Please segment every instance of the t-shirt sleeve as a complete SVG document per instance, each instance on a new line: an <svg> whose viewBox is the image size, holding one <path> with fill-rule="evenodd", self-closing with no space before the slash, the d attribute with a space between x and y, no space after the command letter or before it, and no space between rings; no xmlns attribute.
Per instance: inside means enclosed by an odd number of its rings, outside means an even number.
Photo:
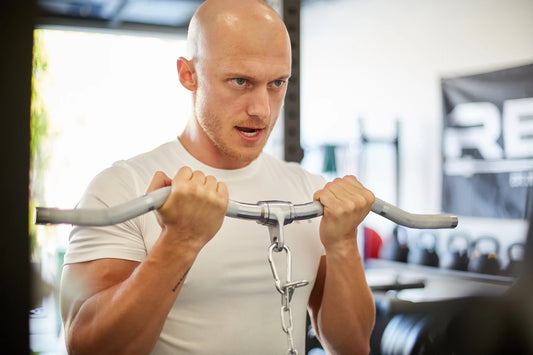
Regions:
<svg viewBox="0 0 533 355"><path fill-rule="evenodd" d="M146 247L142 237L141 218L138 217L116 225L101 227L74 227L70 235L65 255L64 263L68 264L88 261L105 258L113 258L142 261L146 255ZM106 208L123 203L143 194L146 187L141 187L127 167L116 165L97 175L89 185L76 208Z"/></svg>

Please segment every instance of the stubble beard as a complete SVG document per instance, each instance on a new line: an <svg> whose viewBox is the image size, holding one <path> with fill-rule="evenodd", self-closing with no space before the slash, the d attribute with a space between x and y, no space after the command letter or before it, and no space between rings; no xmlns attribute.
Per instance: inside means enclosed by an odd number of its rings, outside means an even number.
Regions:
<svg viewBox="0 0 533 355"><path fill-rule="evenodd" d="M197 115L197 119L202 129L217 150L230 159L240 163L250 163L258 157L264 147L264 142L259 151L250 152L246 152L237 148L232 147L230 142L225 139L222 124L220 124L221 118L217 115L211 112L204 112L203 113L204 120L200 120ZM267 131L265 130L262 134L266 135L264 141L266 142L270 134L271 129Z"/></svg>

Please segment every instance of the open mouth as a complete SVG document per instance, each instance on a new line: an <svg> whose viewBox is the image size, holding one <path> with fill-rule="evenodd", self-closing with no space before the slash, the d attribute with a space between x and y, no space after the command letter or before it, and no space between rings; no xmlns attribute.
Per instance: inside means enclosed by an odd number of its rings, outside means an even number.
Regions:
<svg viewBox="0 0 533 355"><path fill-rule="evenodd" d="M261 129L252 128L246 127L241 127L237 126L236 128L245 136L250 137L252 137L258 134L261 130Z"/></svg>

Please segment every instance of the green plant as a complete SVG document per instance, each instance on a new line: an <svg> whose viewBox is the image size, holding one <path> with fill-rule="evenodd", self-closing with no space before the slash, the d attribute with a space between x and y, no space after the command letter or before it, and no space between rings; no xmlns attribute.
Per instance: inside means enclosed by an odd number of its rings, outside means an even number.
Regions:
<svg viewBox="0 0 533 355"><path fill-rule="evenodd" d="M32 81L31 109L30 126L31 133L30 144L30 173L29 224L30 246L30 254L33 258L37 257L35 253L38 247L33 211L38 204L43 203L43 176L47 163L47 159L42 149L44 143L47 137L49 128L49 119L43 97L44 80L47 72L48 64L45 47L44 47L42 30L35 30L34 35Z"/></svg>

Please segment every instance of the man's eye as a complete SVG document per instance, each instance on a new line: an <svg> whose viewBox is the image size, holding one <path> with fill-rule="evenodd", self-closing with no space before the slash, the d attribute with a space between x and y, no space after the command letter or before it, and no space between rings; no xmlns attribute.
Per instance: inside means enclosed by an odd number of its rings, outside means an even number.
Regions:
<svg viewBox="0 0 533 355"><path fill-rule="evenodd" d="M232 79L232 81L235 85L240 86L242 86L246 84L247 82L247 80L242 78L236 78Z"/></svg>
<svg viewBox="0 0 533 355"><path fill-rule="evenodd" d="M276 80L272 82L272 84L274 87L278 87L278 88L283 86L285 83L285 81L283 80Z"/></svg>

